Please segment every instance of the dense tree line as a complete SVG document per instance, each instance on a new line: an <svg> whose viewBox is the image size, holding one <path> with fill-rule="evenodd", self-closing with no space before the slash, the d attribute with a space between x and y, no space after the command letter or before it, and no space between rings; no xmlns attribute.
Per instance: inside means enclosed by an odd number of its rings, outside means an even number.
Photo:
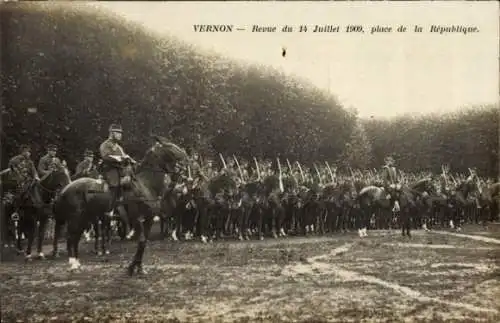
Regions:
<svg viewBox="0 0 500 323"><path fill-rule="evenodd" d="M5 156L11 156L19 143L30 142L39 153L47 142L55 142L64 147L64 153L71 162L80 157L84 147L96 148L107 134L107 126L113 122L120 122L125 130L126 147L134 154L141 155L150 138L151 133L166 135L182 145L208 152L217 151L245 156L273 156L277 153L289 158L307 161L315 159L331 159L341 152L355 122L355 116L345 111L335 99L303 81L288 77L277 71L264 67L241 64L215 54L205 54L175 39L150 34L137 25L131 25L118 18L102 14L62 7L56 10L52 3L50 16L42 6L16 5L2 7L2 37L4 41L2 70L4 111L3 133L9 140L2 147ZM28 109L36 107L38 112L29 114Z"/></svg>
<svg viewBox="0 0 500 323"><path fill-rule="evenodd" d="M30 143L38 157L48 142L60 144L64 156L72 167L86 148L96 149L107 135L107 126L117 121L124 127L126 147L131 154L140 156L150 142L152 133L164 135L184 146L209 154L217 151L247 157L273 157L277 155L306 163L318 160L337 161L355 167L379 167L384 155L393 151L401 166L408 169L435 168L446 162L460 168L473 163L483 171L494 172L498 167L498 121L497 108L476 110L446 117L404 118L388 121L375 120L363 121L354 113L346 110L330 95L308 83L267 67L244 64L215 54L205 53L177 39L153 34L139 26L110 15L53 4L10 4L0 7L2 106L2 165L16 152L19 144Z"/></svg>
<svg viewBox="0 0 500 323"><path fill-rule="evenodd" d="M499 165L499 105L491 105L471 108L443 115L431 115L415 117L404 116L387 120L380 120L370 119L363 122L372 151L374 164L380 164L386 154L393 153L402 168L414 171L429 171L440 172L441 165L445 164L449 165L452 171L468 173L468 167L476 167L480 174L489 176L498 177Z"/></svg>

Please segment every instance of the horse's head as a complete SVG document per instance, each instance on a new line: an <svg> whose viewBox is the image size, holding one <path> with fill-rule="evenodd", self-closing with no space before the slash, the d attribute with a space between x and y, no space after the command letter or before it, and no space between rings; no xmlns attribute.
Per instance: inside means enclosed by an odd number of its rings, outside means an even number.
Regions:
<svg viewBox="0 0 500 323"><path fill-rule="evenodd" d="M36 181L32 181L27 188L24 194L23 195L23 199L24 201L22 202L24 205L33 207L38 209L43 207L44 206L44 202L42 196L42 192L43 188L41 186L40 182Z"/></svg>
<svg viewBox="0 0 500 323"><path fill-rule="evenodd" d="M169 175L174 181L178 180L183 169L188 160L188 156L185 150L163 138L159 136L155 136L156 143L151 148L142 163L146 163Z"/></svg>
<svg viewBox="0 0 500 323"><path fill-rule="evenodd" d="M58 163L53 165L53 169L47 176L42 179L41 184L44 188L51 191L55 191L60 189L64 187L70 183L71 179L70 174L68 169L64 163Z"/></svg>

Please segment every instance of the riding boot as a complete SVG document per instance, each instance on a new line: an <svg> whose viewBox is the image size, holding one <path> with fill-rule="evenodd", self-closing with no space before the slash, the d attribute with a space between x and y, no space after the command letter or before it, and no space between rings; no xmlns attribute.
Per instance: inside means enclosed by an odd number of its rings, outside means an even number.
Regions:
<svg viewBox="0 0 500 323"><path fill-rule="evenodd" d="M111 197L109 212L106 213L107 215L111 217L113 216L118 203L119 195L119 187L110 187L109 189Z"/></svg>

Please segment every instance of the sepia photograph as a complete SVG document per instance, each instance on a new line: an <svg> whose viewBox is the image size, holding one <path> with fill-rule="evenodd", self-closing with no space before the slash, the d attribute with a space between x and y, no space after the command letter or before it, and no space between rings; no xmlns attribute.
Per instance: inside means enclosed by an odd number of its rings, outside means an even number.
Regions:
<svg viewBox="0 0 500 323"><path fill-rule="evenodd" d="M455 1L213 2L12 1L0 3L0 153L1 322L500 322L500 63L498 2Z"/></svg>

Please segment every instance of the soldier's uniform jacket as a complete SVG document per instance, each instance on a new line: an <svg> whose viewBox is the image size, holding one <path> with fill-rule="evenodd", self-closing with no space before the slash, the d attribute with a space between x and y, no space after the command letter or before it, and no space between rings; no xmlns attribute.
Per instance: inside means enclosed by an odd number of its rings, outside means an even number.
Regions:
<svg viewBox="0 0 500 323"><path fill-rule="evenodd" d="M126 155L122 147L117 143L111 139L107 138L100 146L100 155L103 161L102 170L105 178L110 186L120 186L121 168L121 164L117 160L109 156L118 156L125 157Z"/></svg>
<svg viewBox="0 0 500 323"><path fill-rule="evenodd" d="M15 173L18 184L23 185L27 182L33 180L37 175L38 177L37 171L33 162L31 159L25 157L25 156L21 154L12 158L9 162L9 168L13 169Z"/></svg>
<svg viewBox="0 0 500 323"><path fill-rule="evenodd" d="M42 177L46 175L51 172L54 168L61 164L60 158L56 157L52 157L48 154L47 154L40 159L38 166L38 172Z"/></svg>
<svg viewBox="0 0 500 323"><path fill-rule="evenodd" d="M393 166L384 165L382 172L381 177L384 182L384 185L388 186L389 185L397 182L397 172L395 167Z"/></svg>
<svg viewBox="0 0 500 323"><path fill-rule="evenodd" d="M88 176L92 177L93 175L97 174L97 170L95 165L92 161L85 159L79 163L76 168L76 170L74 176L75 179L82 177Z"/></svg>

